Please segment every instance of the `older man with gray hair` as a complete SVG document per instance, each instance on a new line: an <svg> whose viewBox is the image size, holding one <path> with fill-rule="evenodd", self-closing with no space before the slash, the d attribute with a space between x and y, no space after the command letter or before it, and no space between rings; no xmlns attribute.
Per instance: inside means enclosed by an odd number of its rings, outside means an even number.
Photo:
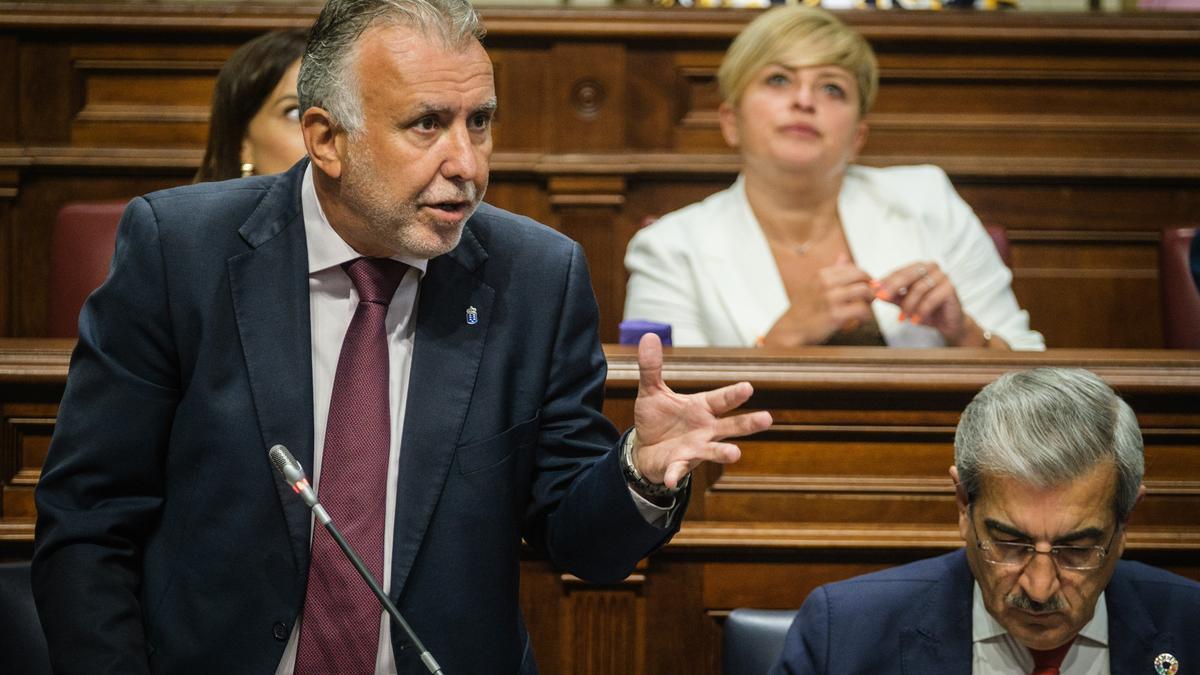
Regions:
<svg viewBox="0 0 1200 675"><path fill-rule="evenodd" d="M1200 583L1138 563L1121 561L1130 513L1144 495L1142 439L1133 410L1095 375L1081 369L1043 368L1006 374L983 389L965 409L955 435L955 465L951 469L965 550L817 588L806 600L788 634L784 652L774 673L864 673L1088 675L1189 672L1200 664Z"/></svg>
<svg viewBox="0 0 1200 675"><path fill-rule="evenodd" d="M598 312L581 246L541 224L483 203L497 102L492 64L480 41L483 29L467 0L330 0L313 27L300 72L301 127L309 157L284 174L177 188L134 199L123 217L110 276L83 309L76 351L40 484L32 583L56 672L350 674L422 672L440 662L451 674L537 672L518 600L522 540L563 570L593 581L617 582L677 531L688 499L688 473L703 461L736 462L740 450L725 439L769 427L769 413L728 414L752 395L748 382L690 395L674 394L662 381L662 346L651 336L640 345L635 427L620 435L600 414L607 370L597 334ZM295 465L276 446L286 445L310 472L321 504L418 635L414 641L391 620L332 537L273 471L267 451L296 485Z"/></svg>

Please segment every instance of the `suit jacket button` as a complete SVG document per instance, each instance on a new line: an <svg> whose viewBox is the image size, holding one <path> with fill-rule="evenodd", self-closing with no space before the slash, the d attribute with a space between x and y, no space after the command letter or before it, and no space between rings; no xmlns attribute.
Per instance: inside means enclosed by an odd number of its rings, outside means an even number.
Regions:
<svg viewBox="0 0 1200 675"><path fill-rule="evenodd" d="M274 638L280 641L286 641L288 637L289 633L287 625L282 622L275 622L272 627L272 631Z"/></svg>

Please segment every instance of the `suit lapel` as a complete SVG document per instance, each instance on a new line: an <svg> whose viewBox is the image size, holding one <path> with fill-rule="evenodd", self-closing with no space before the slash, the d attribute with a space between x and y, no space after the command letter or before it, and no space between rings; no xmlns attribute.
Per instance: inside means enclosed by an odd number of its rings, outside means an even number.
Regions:
<svg viewBox="0 0 1200 675"><path fill-rule="evenodd" d="M916 618L911 627L903 628L901 634L901 655L902 671L907 675L958 675L971 672L972 660L971 610L972 606L973 580L964 555L961 551L950 559L946 573L928 592L926 601L914 614Z"/></svg>
<svg viewBox="0 0 1200 675"><path fill-rule="evenodd" d="M495 291L474 274L488 256L468 226L457 249L448 254L431 260L421 286L399 464L390 596L399 598L441 494L466 417L484 347ZM468 310L473 307L476 323L469 323Z"/></svg>
<svg viewBox="0 0 1200 675"><path fill-rule="evenodd" d="M709 287L730 317L728 324L736 331L742 345L753 345L757 337L765 334L790 306L785 287L765 236L745 196L744 178L740 177L723 197L719 210L706 225L707 231L703 244L705 266L714 271L711 277L721 280Z"/></svg>
<svg viewBox="0 0 1200 675"><path fill-rule="evenodd" d="M920 238L923 228L911 226L918 215L902 210L894 195L877 194L878 187L860 168L852 167L847 171L838 201L838 209L847 243L857 266L875 279L881 279L905 264L928 258L927 251L933 250ZM913 345L937 346L942 342L936 331L928 327L899 322L900 310L898 306L881 300L871 302L871 309L885 336L892 341Z"/></svg>
<svg viewBox="0 0 1200 675"><path fill-rule="evenodd" d="M275 444L284 444L308 471L312 471L313 449L311 350L306 241L300 203L300 184L306 161L279 178L238 232L253 249L228 260L228 269L232 300L256 416L261 433L264 477L275 486L285 518L297 570L302 580L308 567L310 514L306 506L277 478L267 459L267 449Z"/></svg>
<svg viewBox="0 0 1200 675"><path fill-rule="evenodd" d="M1154 673L1154 658L1161 653L1179 654L1179 650L1174 644L1174 637L1170 633L1160 632L1125 571L1123 563L1119 562L1105 593L1110 637L1109 645L1110 673Z"/></svg>

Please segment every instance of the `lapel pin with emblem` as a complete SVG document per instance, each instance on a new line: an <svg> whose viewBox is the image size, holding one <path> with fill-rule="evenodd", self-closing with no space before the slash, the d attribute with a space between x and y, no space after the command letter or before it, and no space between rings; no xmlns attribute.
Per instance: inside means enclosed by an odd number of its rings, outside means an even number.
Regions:
<svg viewBox="0 0 1200 675"><path fill-rule="evenodd" d="M466 310L466 323L469 325L474 325L478 323L478 314L477 309L473 306L469 306Z"/></svg>
<svg viewBox="0 0 1200 675"><path fill-rule="evenodd" d="M1179 664L1178 659L1169 653L1162 653L1157 656L1154 661L1154 666L1158 675L1175 675L1179 669Z"/></svg>

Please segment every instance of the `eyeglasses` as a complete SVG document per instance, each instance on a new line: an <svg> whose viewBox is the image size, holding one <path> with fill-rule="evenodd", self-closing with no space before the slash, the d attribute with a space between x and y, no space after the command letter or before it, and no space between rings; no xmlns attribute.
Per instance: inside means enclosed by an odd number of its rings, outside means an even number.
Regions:
<svg viewBox="0 0 1200 675"><path fill-rule="evenodd" d="M984 559L990 564L1017 569L1026 567L1036 554L1048 552L1037 550L1034 544L1019 542L995 541L983 541L978 535L973 516L973 511L969 506L968 514L977 548L984 553ZM1059 569L1088 571L1101 567L1121 526L1117 525L1107 545L1103 546L1052 546L1048 553Z"/></svg>

